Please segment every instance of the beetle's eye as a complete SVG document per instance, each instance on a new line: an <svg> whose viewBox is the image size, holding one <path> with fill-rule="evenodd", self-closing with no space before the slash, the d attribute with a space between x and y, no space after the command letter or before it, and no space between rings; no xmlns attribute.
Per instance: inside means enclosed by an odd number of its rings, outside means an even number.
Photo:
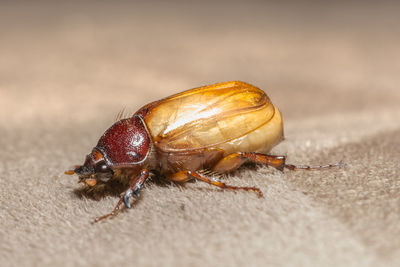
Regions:
<svg viewBox="0 0 400 267"><path fill-rule="evenodd" d="M95 172L98 173L106 173L111 171L108 167L104 162L99 162L101 163L96 164L95 168Z"/></svg>
<svg viewBox="0 0 400 267"><path fill-rule="evenodd" d="M108 167L104 164L103 165L102 164L100 168L101 170L102 171L107 171Z"/></svg>

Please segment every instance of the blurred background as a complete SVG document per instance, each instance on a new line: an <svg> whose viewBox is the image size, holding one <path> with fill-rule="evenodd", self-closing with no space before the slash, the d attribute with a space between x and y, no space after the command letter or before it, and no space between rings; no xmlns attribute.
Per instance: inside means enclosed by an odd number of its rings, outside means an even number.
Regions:
<svg viewBox="0 0 400 267"><path fill-rule="evenodd" d="M399 264L400 246L400 183L399 179L400 113L400 3L394 1L201 1L0 1L0 257L5 265L25 266L84 265L108 266L113 265L194 266L386 266ZM187 89L230 80L246 81L264 90L284 115L286 140L272 152L288 155L291 163L323 164L344 159L350 168L331 172L281 173L265 168L245 169L229 178L231 184L259 186L266 198L213 190L206 185L190 185L186 188L149 186L139 206L106 223L95 226L89 224L90 220L109 211L117 199L113 196L97 201L77 195L77 178L62 175L65 170L81 162L122 108L133 113L144 104Z"/></svg>
<svg viewBox="0 0 400 267"><path fill-rule="evenodd" d="M399 5L395 2L377 5L375 1L305 1L297 1L280 3L261 1L187 1L136 2L132 1L101 1L56 3L52 1L22 2L1 2L0 15L1 42L0 47L0 87L1 93L0 118L3 123L17 124L24 120L40 119L47 120L56 120L61 117L73 123L113 116L123 107L135 109L148 102L185 89L228 80L243 80L263 88L283 111L285 117L307 116L317 113L340 112L371 108L375 102L397 105L398 101L389 94L396 89L400 65L399 44Z"/></svg>

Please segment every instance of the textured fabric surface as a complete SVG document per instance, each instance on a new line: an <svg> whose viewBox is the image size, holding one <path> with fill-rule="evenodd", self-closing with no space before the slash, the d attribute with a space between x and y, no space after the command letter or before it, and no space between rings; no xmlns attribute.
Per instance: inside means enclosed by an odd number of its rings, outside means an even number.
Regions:
<svg viewBox="0 0 400 267"><path fill-rule="evenodd" d="M101 1L58 5L37 1L26 3L1 2L0 14L0 266L295 266L400 266L400 162L400 101L399 6L395 4L376 5L371 3L289 4L223 2L217 5L200 1L191 4L175 2L145 4ZM227 80L242 80L263 88L283 113L286 140L273 149L273 153L287 155L291 164L322 164L344 160L348 166L340 170L283 172L260 166L247 166L223 179L229 184L260 187L265 196L261 200L253 193L223 191L198 182L181 186L149 182L134 208L100 224L91 224L92 218L109 212L117 201L116 195L105 193L98 201L83 191L75 176L67 176L62 173L75 164L81 164L102 133L113 123L115 115L124 107L131 113L147 102L190 88Z"/></svg>

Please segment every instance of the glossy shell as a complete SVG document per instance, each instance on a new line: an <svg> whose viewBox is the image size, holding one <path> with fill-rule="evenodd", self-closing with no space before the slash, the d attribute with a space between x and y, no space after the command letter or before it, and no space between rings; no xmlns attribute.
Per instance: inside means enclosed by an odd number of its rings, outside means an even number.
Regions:
<svg viewBox="0 0 400 267"><path fill-rule="evenodd" d="M192 151L210 149L222 149L225 155L235 152L257 152L266 153L275 145L283 139L283 125L281 112L271 103L269 98L262 90L247 83L237 81L233 81L196 88L186 91L147 105L136 113L143 117L157 150L168 153L182 153Z"/></svg>
<svg viewBox="0 0 400 267"><path fill-rule="evenodd" d="M120 166L128 166L134 164L138 164L145 160L150 150L150 145L151 141L144 124L142 120L139 116L135 116L128 119L124 119L117 122L105 132L98 142L96 149L100 151L106 160L107 164L115 167Z"/></svg>

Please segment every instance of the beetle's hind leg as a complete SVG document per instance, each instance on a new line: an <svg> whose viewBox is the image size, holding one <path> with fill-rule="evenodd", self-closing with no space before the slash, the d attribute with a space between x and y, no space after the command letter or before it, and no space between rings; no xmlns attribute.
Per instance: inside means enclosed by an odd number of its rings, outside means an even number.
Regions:
<svg viewBox="0 0 400 267"><path fill-rule="evenodd" d="M281 171L285 168L292 170L298 170L302 169L307 170L317 170L330 168L343 167L345 163L341 162L335 164L321 165L317 166L299 165L286 164L286 157L284 156L266 155L266 154L251 152L238 152L229 155L223 158L214 166L212 170L219 173L224 173L233 171L240 167L244 162L248 161L273 167Z"/></svg>
<svg viewBox="0 0 400 267"><path fill-rule="evenodd" d="M207 183L224 189L237 190L253 191L254 192L260 197L264 197L260 189L255 187L245 187L228 185L222 182L207 176L201 173L202 172L192 171L187 170L185 171L181 171L176 173L169 176L167 177L171 180L177 182L185 182L192 179L199 180Z"/></svg>

